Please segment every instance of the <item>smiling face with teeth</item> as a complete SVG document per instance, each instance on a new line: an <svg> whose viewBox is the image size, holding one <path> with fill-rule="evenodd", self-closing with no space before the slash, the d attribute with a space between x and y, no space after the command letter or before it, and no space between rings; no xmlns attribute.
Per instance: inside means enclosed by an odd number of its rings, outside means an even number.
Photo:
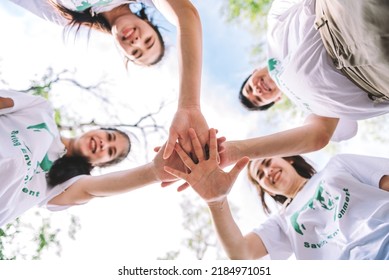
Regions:
<svg viewBox="0 0 389 280"><path fill-rule="evenodd" d="M254 161L250 164L249 171L251 178L255 178L258 184L266 190L271 196L278 195L282 195L286 197L293 195L298 188L302 183L306 179L299 175L293 166L291 162L279 157L271 158L259 159Z"/></svg>
<svg viewBox="0 0 389 280"><path fill-rule="evenodd" d="M111 11L103 13L110 24L111 28L111 32L117 45L129 60L139 65L152 65L158 62L161 58L163 56L164 50L163 40L157 28L152 25L147 19L143 19L132 13L128 6L125 5Z"/></svg>
<svg viewBox="0 0 389 280"><path fill-rule="evenodd" d="M96 130L89 131L79 137L74 139L71 149L73 155L81 155L87 158L91 164L95 166L103 164L114 160L119 157L123 155L127 155L130 146L129 140L123 135L117 131L113 130L98 129Z"/></svg>
<svg viewBox="0 0 389 280"><path fill-rule="evenodd" d="M264 106L269 104L273 102L276 102L280 100L282 94L279 89L269 75L267 67L262 68L254 70L254 71L243 86L242 89L242 95L248 99L251 102L253 106L258 107Z"/></svg>

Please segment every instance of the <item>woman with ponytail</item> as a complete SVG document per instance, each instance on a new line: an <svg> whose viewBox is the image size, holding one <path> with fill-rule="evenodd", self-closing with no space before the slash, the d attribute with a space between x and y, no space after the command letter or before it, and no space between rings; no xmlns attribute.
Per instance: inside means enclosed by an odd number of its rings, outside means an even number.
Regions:
<svg viewBox="0 0 389 280"><path fill-rule="evenodd" d="M54 120L54 113L49 103L41 97L31 95L14 91L0 90L0 141L1 145L0 154L0 227L16 218L34 206L44 206L52 210L60 210L75 205L83 204L96 197L104 197L124 193L149 184L161 181L171 181L175 178L162 170L165 162L162 158L162 150L158 153L152 162L133 169L97 176L90 176L91 171L95 166L103 167L117 163L126 158L131 148L131 143L127 134L117 129L107 128L92 130L85 133L79 137L71 138L61 137ZM176 157L171 157L169 161L172 165Z"/></svg>

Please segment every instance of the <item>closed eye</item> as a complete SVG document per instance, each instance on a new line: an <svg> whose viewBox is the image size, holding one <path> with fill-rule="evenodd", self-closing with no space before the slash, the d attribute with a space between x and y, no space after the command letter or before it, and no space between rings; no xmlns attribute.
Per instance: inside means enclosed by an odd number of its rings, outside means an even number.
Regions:
<svg viewBox="0 0 389 280"><path fill-rule="evenodd" d="M260 181L264 176L264 172L262 170L258 170L257 175L257 179L258 177Z"/></svg>
<svg viewBox="0 0 389 280"><path fill-rule="evenodd" d="M142 52L138 49L134 50L133 50L131 54L133 57L134 55L134 59L138 59L142 56Z"/></svg>
<svg viewBox="0 0 389 280"><path fill-rule="evenodd" d="M145 48L150 49L153 47L153 46L155 42L155 40L152 41L152 37L150 37L146 39L145 43L147 47Z"/></svg>

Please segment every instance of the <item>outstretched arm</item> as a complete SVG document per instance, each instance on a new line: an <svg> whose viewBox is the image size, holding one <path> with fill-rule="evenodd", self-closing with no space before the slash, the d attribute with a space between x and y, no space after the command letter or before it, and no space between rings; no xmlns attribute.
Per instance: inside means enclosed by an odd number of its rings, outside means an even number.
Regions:
<svg viewBox="0 0 389 280"><path fill-rule="evenodd" d="M174 150L174 146L177 140L178 140L186 152L191 151L190 141L188 133L188 128L194 128L198 134L200 139L200 143L204 146L208 140L208 126L206 121L201 112L200 105L201 76L202 62L202 30L200 18L197 10L189 0L153 0L156 7L177 29L177 42L179 70L179 92L178 109L173 119L169 132L168 143L166 147L164 157L169 157Z"/></svg>
<svg viewBox="0 0 389 280"><path fill-rule="evenodd" d="M105 197L124 193L158 182L167 182L177 180L177 178L165 171L164 166L168 164L179 170L185 171L183 164L175 152L168 160L164 160L162 156L163 152L162 148L157 154L152 162L132 169L110 173L98 176L85 176L74 183L64 192L50 200L49 204L58 205L77 205L86 203L92 199L98 197Z"/></svg>
<svg viewBox="0 0 389 280"><path fill-rule="evenodd" d="M252 233L244 237L233 219L227 200L227 196L240 171L245 167L249 159L245 157L239 160L229 173L224 172L219 166L217 153L218 153L217 143L215 130L211 129L209 137L210 139L209 160L204 153L200 141L192 128L190 131L191 140L198 162L196 163L188 156L177 143L176 150L183 161L190 171L190 174L165 166L165 170L178 177L186 180L200 197L208 204L217 233L222 244L229 257L233 259L254 259L259 258L267 254L266 250L260 238L256 235Z"/></svg>
<svg viewBox="0 0 389 280"><path fill-rule="evenodd" d="M252 159L277 156L288 156L306 153L316 151L325 147L329 142L336 128L339 119L323 117L311 114L313 115L308 116L305 122L302 126L281 132L265 136L250 139L235 141L229 141L223 144L225 149L224 153L220 153L222 166L226 166L237 161L241 157L246 156Z"/></svg>

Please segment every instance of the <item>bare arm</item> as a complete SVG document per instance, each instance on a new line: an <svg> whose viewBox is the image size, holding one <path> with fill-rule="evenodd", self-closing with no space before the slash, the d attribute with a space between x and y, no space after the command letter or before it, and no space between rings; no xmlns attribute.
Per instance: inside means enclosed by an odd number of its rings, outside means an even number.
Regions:
<svg viewBox="0 0 389 280"><path fill-rule="evenodd" d="M165 152L165 158L169 157L174 149L174 145L177 139L178 139L186 152L191 151L190 140L188 133L188 128L194 128L198 134L203 147L208 141L208 125L201 112L200 103L201 78L202 60L202 28L199 13L189 0L153 0L157 9L177 28L177 42L179 70L179 93L178 108L171 125L169 132L169 137Z"/></svg>
<svg viewBox="0 0 389 280"><path fill-rule="evenodd" d="M232 259L257 259L267 255L268 253L260 237L254 233L250 233L244 236L233 219L227 200L225 202L208 206L211 212L213 222L220 241L229 258Z"/></svg>
<svg viewBox="0 0 389 280"><path fill-rule="evenodd" d="M164 170L164 166L168 164L179 170L185 170L184 167L176 152L168 160L164 160L162 156L164 146L157 154L152 162L129 170L120 171L98 176L87 176L82 178L74 183L64 192L52 199L48 204L61 205L77 205L86 203L92 199L98 197L104 197L121 194L158 182L167 182L176 180L176 177L168 173Z"/></svg>
<svg viewBox="0 0 389 280"><path fill-rule="evenodd" d="M190 130L191 140L195 153L199 161L196 165L191 158L187 155L179 145L176 145L176 150L184 163L191 171L190 173L182 172L168 167L164 167L168 172L187 181L198 195L207 203L211 212L213 221L220 240L229 257L233 259L255 259L264 256L267 252L260 238L252 233L244 237L233 219L228 203L227 196L238 175L248 162L248 158L246 157L239 160L230 172L226 173L219 166L217 155L218 151L215 131L211 128L210 133L210 142L209 159L207 159L204 153L199 140L194 130Z"/></svg>
<svg viewBox="0 0 389 280"><path fill-rule="evenodd" d="M327 145L331 138L336 128L339 119L323 117L315 115L310 115L302 126L270 135L244 140L225 142L225 152L221 153L222 162L224 166L236 162L240 157L247 156L251 159L264 157L296 155L315 151L321 149Z"/></svg>
<svg viewBox="0 0 389 280"><path fill-rule="evenodd" d="M87 176L82 178L74 183L64 192L50 200L49 204L60 205L75 205L84 204L97 197L105 197L125 193L142 187L146 185L154 183L158 181L152 169L152 164L151 163L132 169L124 171L115 172L98 176Z"/></svg>
<svg viewBox="0 0 389 280"><path fill-rule="evenodd" d="M382 177L379 183L379 188L383 189L384 190L389 191L389 175L386 175Z"/></svg>
<svg viewBox="0 0 389 280"><path fill-rule="evenodd" d="M14 104L13 99L4 97L0 97L0 109L4 109L9 108L14 106Z"/></svg>

